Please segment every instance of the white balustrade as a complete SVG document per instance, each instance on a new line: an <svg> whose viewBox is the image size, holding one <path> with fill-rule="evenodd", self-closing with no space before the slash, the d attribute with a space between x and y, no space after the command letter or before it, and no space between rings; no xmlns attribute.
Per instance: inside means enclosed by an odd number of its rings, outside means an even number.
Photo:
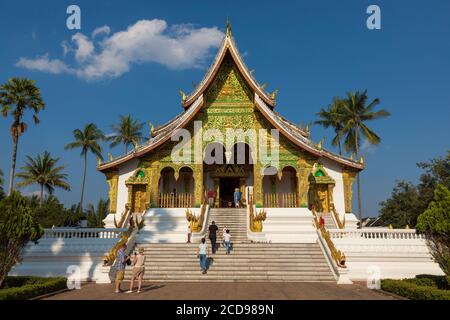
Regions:
<svg viewBox="0 0 450 320"><path fill-rule="evenodd" d="M121 234L126 231L126 228L112 228L108 229L104 228L55 228L51 229L44 229L44 234L41 239L66 238L92 238L115 239L120 238Z"/></svg>
<svg viewBox="0 0 450 320"><path fill-rule="evenodd" d="M330 234L331 239L425 239L425 236L422 234L418 234L415 229L374 229L376 228L364 230L364 228L355 230L332 229L328 230Z"/></svg>

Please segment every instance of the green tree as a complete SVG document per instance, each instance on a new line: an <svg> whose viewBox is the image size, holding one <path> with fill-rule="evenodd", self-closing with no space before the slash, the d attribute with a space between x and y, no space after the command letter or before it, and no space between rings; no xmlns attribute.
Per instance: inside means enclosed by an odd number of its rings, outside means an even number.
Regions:
<svg viewBox="0 0 450 320"><path fill-rule="evenodd" d="M51 195L46 198L40 207L38 197L33 195L29 199L29 203L39 224L44 228L61 227L67 227L76 226L80 220L85 218L85 214L79 212L78 206L73 206L72 208L66 209L59 201L55 196Z"/></svg>
<svg viewBox="0 0 450 320"><path fill-rule="evenodd" d="M386 226L391 225L396 228L404 228L406 225L411 226L415 226L418 215L423 212L420 205L420 197L418 189L412 183L404 181L399 181L394 188L390 198L380 203L381 208L380 211L381 214L379 223Z"/></svg>
<svg viewBox="0 0 450 320"><path fill-rule="evenodd" d="M86 211L87 218L88 222L88 226L92 228L101 228L105 227L103 221L108 214L109 210L108 205L109 205L109 201L108 200L100 199L97 204L97 206L95 209L94 205L90 204L89 205Z"/></svg>
<svg viewBox="0 0 450 320"><path fill-rule="evenodd" d="M110 142L111 140L110 146L114 147L120 144L124 144L125 154L128 153L128 149L129 145L134 145L138 144L145 139L142 131L145 123L140 123L136 120L132 119L130 115L124 116L120 115L120 120L118 125L113 125L111 126L113 133L107 137Z"/></svg>
<svg viewBox="0 0 450 320"><path fill-rule="evenodd" d="M99 159L103 160L102 153L102 149L99 142L105 139L103 132L93 123L90 123L85 126L83 130L77 129L73 130L74 141L66 145L65 149L71 149L80 148L81 150L80 156L84 157L84 170L82 183L81 196L79 210L81 213L83 210L83 202L87 165L87 157L89 152L95 154Z"/></svg>
<svg viewBox="0 0 450 320"><path fill-rule="evenodd" d="M434 200L430 203L428 207L418 218L416 229L420 232L425 233L430 250L433 257L447 276L450 276L450 191L442 184L439 183L434 193Z"/></svg>
<svg viewBox="0 0 450 320"><path fill-rule="evenodd" d="M36 86L35 81L23 78L12 78L2 85L0 87L0 101L2 116L7 117L10 113L13 118L13 122L10 128L10 132L12 137L13 143L12 160L9 181L8 194L11 194L13 188L19 138L27 129L27 124L23 120L26 111L29 110L33 112L33 119L35 124L40 123L36 113L45 108L39 88Z"/></svg>
<svg viewBox="0 0 450 320"><path fill-rule="evenodd" d="M18 187L29 186L27 185L38 184L40 187L40 201L39 205L41 206L44 198L44 188L49 194L53 194L55 188L60 188L66 190L70 190L70 185L65 181L67 178L67 174L62 173L64 166L57 166L58 158L52 158L49 153L46 151L43 153L38 155L34 158L27 156L27 160L24 166L20 168L24 170L16 175L23 180L16 184Z"/></svg>
<svg viewBox="0 0 450 320"><path fill-rule="evenodd" d="M332 141L332 146L338 147L339 155L343 154L342 153L341 146L341 142L343 133L342 130L344 126L342 122L343 104L343 100L338 98L334 98L332 104L329 105L327 109L321 109L317 114L319 118L315 123L320 125L327 129L327 128L332 127L335 133L335 136Z"/></svg>
<svg viewBox="0 0 450 320"><path fill-rule="evenodd" d="M382 139L366 125L366 122L390 116L390 113L383 109L375 112L374 109L381 101L377 98L368 103L367 89L363 92L348 92L346 99L343 99L342 108L342 121L343 125L342 132L345 137L344 146L346 151L354 154L358 159L360 156L361 138L365 138L370 143L374 145L378 145ZM360 175L358 172L357 180L358 215L361 222L362 219L361 199L360 184Z"/></svg>
<svg viewBox="0 0 450 320"><path fill-rule="evenodd" d="M0 287L11 268L21 260L23 250L28 241L32 241L36 242L43 235L43 229L37 222L29 205L27 199L22 196L17 192L12 192L11 195L5 198L0 201Z"/></svg>
<svg viewBox="0 0 450 320"><path fill-rule="evenodd" d="M416 186L409 182L402 181L397 183L390 198L380 203L380 223L384 225L392 224L395 227L403 227L407 224L412 227L415 227L419 215L425 211L434 197L434 191L438 184L442 184L448 189L450 189L450 152L448 152L447 157L440 157L433 159L428 162L421 162L416 165L424 171L420 176L419 182Z"/></svg>
<svg viewBox="0 0 450 320"><path fill-rule="evenodd" d="M3 187L4 181L3 176L3 172L0 168L0 201L4 196L4 191Z"/></svg>

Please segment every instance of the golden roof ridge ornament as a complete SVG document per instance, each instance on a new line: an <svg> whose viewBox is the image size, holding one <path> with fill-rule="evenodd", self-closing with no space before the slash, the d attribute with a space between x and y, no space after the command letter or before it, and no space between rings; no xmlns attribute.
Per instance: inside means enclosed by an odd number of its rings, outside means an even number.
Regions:
<svg viewBox="0 0 450 320"><path fill-rule="evenodd" d="M180 89L179 88L179 93L181 97L183 104L187 99L187 95Z"/></svg>
<svg viewBox="0 0 450 320"><path fill-rule="evenodd" d="M277 95L278 95L279 91L278 87L277 89L274 90L269 96L270 99L275 100Z"/></svg>
<svg viewBox="0 0 450 320"><path fill-rule="evenodd" d="M226 37L231 37L231 23L229 17L227 17L226 32Z"/></svg>
<svg viewBox="0 0 450 320"><path fill-rule="evenodd" d="M359 162L362 164L364 164L365 160L365 156L364 153L361 157Z"/></svg>
<svg viewBox="0 0 450 320"><path fill-rule="evenodd" d="M149 134L150 133L149 139L151 139L153 135L155 129L153 124L149 121L148 123L150 130Z"/></svg>

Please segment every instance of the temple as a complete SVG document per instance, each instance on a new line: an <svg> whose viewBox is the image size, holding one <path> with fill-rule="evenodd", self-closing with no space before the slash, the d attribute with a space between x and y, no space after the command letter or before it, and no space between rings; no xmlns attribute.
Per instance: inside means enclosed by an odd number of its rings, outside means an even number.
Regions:
<svg viewBox="0 0 450 320"><path fill-rule="evenodd" d="M231 34L231 27L227 27L226 35L211 66L203 79L190 95L186 95L181 90L183 112L172 120L156 129L152 128L149 140L129 153L99 165L97 169L105 174L109 185L110 210L111 214L121 213L127 208L135 213L143 213L152 208L179 208L200 207L205 201L205 194L210 190L214 191L214 208L231 206L234 189L239 188L242 194L242 205L247 206L251 201L258 208L310 208L314 206L320 212L334 214L339 221L354 220L352 213L352 185L355 175L365 167L362 162L342 157L324 149L321 142L317 144L310 139L309 131L292 123L275 111L277 90L270 94L255 79L252 72L246 66ZM172 138L181 128L190 132L191 153L187 155L187 162L174 161L172 152L179 142ZM207 161L208 156L215 161ZM273 151L264 153L263 149ZM185 143L182 150L187 150ZM193 150L202 148L199 152ZM267 135L261 134L265 130Z"/></svg>
<svg viewBox="0 0 450 320"><path fill-rule="evenodd" d="M226 34L211 67L194 91L188 95L180 90L183 113L158 128L151 127L150 138L142 145L136 144L131 152L98 164L98 170L105 174L109 189L109 214L104 220L105 228L63 228L47 229L38 244L28 244L24 260L12 270L11 275L65 276L76 266L77 273L68 277L101 283L112 282L111 267L119 247L126 244L128 253L143 248L147 257L145 281L277 281L325 281L345 284L357 280L378 281L382 278L398 278L413 277L418 274L444 274L432 258L424 236L410 229L370 228L357 229L357 219L352 212L352 185L356 175L364 168L364 162L343 157L324 149L323 142L313 143L308 129L297 126L275 111L277 90L269 94L256 80L239 53L228 24ZM195 253L200 239L208 236L208 226L214 221L220 229L230 229L233 251L227 256L220 247L206 276L200 272ZM238 209L234 206L237 193L241 195ZM131 278L131 267L127 267L126 280ZM192 231L191 238L187 238L188 228Z"/></svg>

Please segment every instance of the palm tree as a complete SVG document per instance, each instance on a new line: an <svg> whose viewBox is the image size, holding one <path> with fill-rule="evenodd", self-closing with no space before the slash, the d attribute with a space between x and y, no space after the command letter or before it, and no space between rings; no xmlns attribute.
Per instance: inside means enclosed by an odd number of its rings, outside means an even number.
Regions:
<svg viewBox="0 0 450 320"><path fill-rule="evenodd" d="M124 144L125 155L128 152L128 145L135 145L145 139L142 133L142 130L145 124L146 123L140 123L136 120L132 119L130 115L125 116L120 116L120 120L118 125L112 125L113 132L107 139L111 141L110 147L114 147L120 144Z"/></svg>
<svg viewBox="0 0 450 320"><path fill-rule="evenodd" d="M346 151L354 154L358 160L360 156L360 151L361 137L364 137L371 144L378 145L382 139L365 124L368 121L387 117L391 114L384 109L377 111L372 111L381 101L377 98L367 104L368 98L366 89L364 92L348 92L346 99L343 100L342 111L342 122L344 126L341 131L345 137L344 147ZM360 176L358 172L357 179L358 213L361 222L362 216L360 186Z"/></svg>
<svg viewBox="0 0 450 320"><path fill-rule="evenodd" d="M325 128L332 127L336 134L332 141L332 145L336 147L337 146L339 151L339 155L342 155L341 144L343 124L342 122L343 102L340 98L334 98L332 104L329 105L327 109L322 109L316 114L321 118L313 123L321 125Z"/></svg>
<svg viewBox="0 0 450 320"><path fill-rule="evenodd" d="M2 85L0 87L0 98L1 112L4 117L7 117L10 113L13 118L13 122L10 128L13 144L12 160L9 181L8 194L12 194L17 154L18 143L20 135L26 131L28 125L23 120L24 114L29 108L33 113L33 120L36 125L40 122L36 114L46 107L41 97L39 88L35 85L35 81L24 78L12 78Z"/></svg>
<svg viewBox="0 0 450 320"><path fill-rule="evenodd" d="M49 153L46 151L41 155L40 153L34 158L28 156L24 166L20 168L24 171L18 173L17 177L23 180L16 184L19 187L35 184L39 184L40 188L39 206L41 207L42 205L44 194L44 187L49 194L53 194L55 188L60 188L66 190L70 190L70 185L65 181L67 178L67 174L61 172L64 168L64 166L56 166L56 165L60 158L52 158Z"/></svg>
<svg viewBox="0 0 450 320"><path fill-rule="evenodd" d="M4 195L3 185L4 181L3 176L3 172L0 168L0 199L2 199Z"/></svg>
<svg viewBox="0 0 450 320"><path fill-rule="evenodd" d="M71 149L80 148L81 150L80 156L84 157L84 170L82 184L81 196L79 209L81 213L82 211L83 202L87 165L87 156L90 151L92 153L102 160L103 160L102 153L102 149L100 145L99 146L99 142L105 139L104 135L100 129L99 130L94 123L90 123L85 126L83 130L77 129L73 130L74 141L66 145L65 150Z"/></svg>
<svg viewBox="0 0 450 320"><path fill-rule="evenodd" d="M109 206L108 208L109 201L101 198L97 204L97 208L93 207L95 206L91 204L89 204L87 209L86 211L89 227L94 228L101 228L105 227L103 221L108 214L109 212Z"/></svg>

